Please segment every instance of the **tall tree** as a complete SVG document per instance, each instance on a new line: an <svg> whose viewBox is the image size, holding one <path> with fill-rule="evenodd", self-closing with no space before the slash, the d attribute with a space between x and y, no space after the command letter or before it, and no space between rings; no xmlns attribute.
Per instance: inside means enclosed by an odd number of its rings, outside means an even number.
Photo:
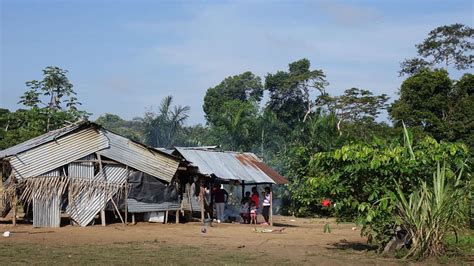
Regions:
<svg viewBox="0 0 474 266"><path fill-rule="evenodd" d="M391 116L396 125L400 125L403 120L408 126L421 128L425 132L433 136L438 140L463 141L473 149L472 131L474 133L474 124L473 120L474 114L474 76L471 74L466 74L457 82L449 78L447 71L443 70L423 70L423 71L408 78L403 83L400 90L400 98L393 103L389 110Z"/></svg>
<svg viewBox="0 0 474 266"><path fill-rule="evenodd" d="M81 103L77 101L76 93L73 89L73 86L66 75L69 72L58 67L49 66L42 70L43 74L43 79L39 81L38 80L34 80L26 82L28 89L20 99L19 103L20 103L32 109L38 109L46 115L46 131L60 127L64 124L64 120L70 122L74 122L80 119L86 119L90 114L84 111L79 111L77 108Z"/></svg>
<svg viewBox="0 0 474 266"><path fill-rule="evenodd" d="M0 114L2 122L3 137L0 140L0 148L6 148L49 131L83 119L87 119L90 114L84 111L78 110L79 103L72 85L67 76L68 71L57 67L48 66L43 71L43 80L34 80L26 82L27 90L20 98L20 103L27 107L27 109L20 109L14 112L3 112Z"/></svg>
<svg viewBox="0 0 474 266"><path fill-rule="evenodd" d="M267 104L267 108L276 114L279 119L286 122L290 125L294 125L299 121L305 121L315 109L318 104L318 99L311 99L312 92L318 92L320 96L326 95L325 87L329 84L323 71L318 69L314 70L310 70L310 61L307 59L302 59L289 64L289 72L279 71L274 74L267 74L265 81L265 89L270 92L270 99Z"/></svg>
<svg viewBox="0 0 474 266"><path fill-rule="evenodd" d="M257 106L249 102L244 102L237 100L224 102L219 116L217 125L210 128L214 134L219 134L220 145L225 148L238 151L249 150L256 138Z"/></svg>
<svg viewBox="0 0 474 266"><path fill-rule="evenodd" d="M208 123L212 125L217 125L219 122L220 115L225 102L236 100L243 102L260 102L263 95L263 86L260 77L256 76L251 72L248 71L241 74L225 78L220 84L215 87L208 89L204 98L203 108Z"/></svg>
<svg viewBox="0 0 474 266"><path fill-rule="evenodd" d="M445 128L446 132L446 139L450 141L463 141L471 150L474 155L474 75L468 73L463 75L459 81L455 82L453 90L450 94L448 120Z"/></svg>
<svg viewBox="0 0 474 266"><path fill-rule="evenodd" d="M146 144L156 147L162 147L169 148L174 145L178 133L189 116L190 106L172 106L173 96L167 96L161 101L159 112L157 113L150 111L145 114L143 121L145 130L144 134Z"/></svg>
<svg viewBox="0 0 474 266"><path fill-rule="evenodd" d="M360 134L358 135L363 135L367 133L367 127L374 124L376 119L381 112L382 111L387 108L387 102L389 98L386 94L374 95L370 90L363 90L356 88L346 89L343 95L335 97L335 109L338 120L337 127L340 134L342 134L342 123L351 124L357 128Z"/></svg>
<svg viewBox="0 0 474 266"><path fill-rule="evenodd" d="M407 74L411 75L419 72L419 70L427 67L431 67L437 64L443 64L446 68L450 65L459 70L472 68L474 60L474 56L472 53L474 49L474 45L472 41L474 37L474 29L468 26L457 23L456 24L441 26L434 29L429 33L427 38L421 43L416 45L418 54L421 58L408 59L401 63L401 68L400 75Z"/></svg>

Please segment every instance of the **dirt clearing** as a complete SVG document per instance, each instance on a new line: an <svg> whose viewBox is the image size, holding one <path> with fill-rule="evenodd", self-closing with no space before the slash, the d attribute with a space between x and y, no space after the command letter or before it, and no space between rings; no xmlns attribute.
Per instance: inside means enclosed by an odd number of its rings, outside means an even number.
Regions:
<svg viewBox="0 0 474 266"><path fill-rule="evenodd" d="M331 222L332 233L323 233L323 228L328 219L304 219L284 217L276 217L276 229L286 227L281 233L273 233L255 232L254 226L237 224L219 224L208 228L206 233L201 232L202 225L198 223L178 224L156 224L142 223L126 226L114 224L103 227L99 225L82 228L70 226L58 228L33 228L30 224L13 227L9 224L0 224L0 232L11 231L11 237L0 237L0 255L2 260L15 263L56 264L158 264L215 264L219 265L230 264L254 264L258 263L304 265L326 264L337 265L360 264L398 264L397 260L380 257L368 249L365 238L360 237L360 229L352 230L353 224L339 224ZM271 227L257 226L258 232Z"/></svg>

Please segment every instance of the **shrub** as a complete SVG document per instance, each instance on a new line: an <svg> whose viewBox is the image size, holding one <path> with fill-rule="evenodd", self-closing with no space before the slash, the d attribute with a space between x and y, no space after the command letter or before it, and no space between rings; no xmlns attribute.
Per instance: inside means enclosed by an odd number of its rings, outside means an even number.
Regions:
<svg viewBox="0 0 474 266"><path fill-rule="evenodd" d="M388 143L380 141L374 141L370 143L355 143L346 145L334 151L313 154L309 163L310 169L304 180L306 195L312 197L313 204L318 204L322 198L330 198L335 204L333 211L337 218L341 220L353 220L362 225L362 234L366 236L382 249L393 236L398 225L395 216L397 206L395 192L399 189L407 195L416 190L425 183L431 186L431 177L434 165L441 161L446 161L445 171L449 177L461 168L469 157L467 147L462 144L439 142L429 137L425 137L412 145L407 133L404 141ZM469 176L465 171L460 178L466 181Z"/></svg>
<svg viewBox="0 0 474 266"><path fill-rule="evenodd" d="M437 256L442 255L445 251L445 239L449 232L457 233L462 226L466 225L467 211L467 207L468 183L462 179L462 169L457 176L450 176L450 172L446 168L444 164L442 168L438 163L436 172L433 175L432 185L422 180L421 186L406 197L400 185L397 182L397 192L396 194L398 214L401 219L401 225L402 229L406 230L412 243L410 248L405 257L412 257L419 258L429 256Z"/></svg>

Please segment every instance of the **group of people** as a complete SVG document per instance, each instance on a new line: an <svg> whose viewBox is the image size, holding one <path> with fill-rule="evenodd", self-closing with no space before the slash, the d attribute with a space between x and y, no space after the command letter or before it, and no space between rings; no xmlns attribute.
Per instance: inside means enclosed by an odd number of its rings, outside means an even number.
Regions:
<svg viewBox="0 0 474 266"><path fill-rule="evenodd" d="M260 204L260 198L256 187L252 187L252 194L248 190L245 194L245 197L241 201L241 207L240 214L243 220L243 223L252 224L257 224L257 217L258 211ZM271 192L269 187L265 187L264 191L262 193L263 198L262 209L262 215L265 221L263 224L268 226L269 222L269 219L271 203Z"/></svg>
<svg viewBox="0 0 474 266"><path fill-rule="evenodd" d="M257 217L258 211L260 204L260 197L256 187L252 187L252 193L247 191L241 201L241 205L240 214L243 220L243 223L250 224L257 224ZM219 184L214 184L213 195L217 219L217 223L223 222L225 217L225 206L228 200L229 196L226 190L222 188ZM269 187L265 187L264 191L262 193L263 198L262 209L261 213L265 220L264 225L268 225L269 224L271 201L271 191Z"/></svg>

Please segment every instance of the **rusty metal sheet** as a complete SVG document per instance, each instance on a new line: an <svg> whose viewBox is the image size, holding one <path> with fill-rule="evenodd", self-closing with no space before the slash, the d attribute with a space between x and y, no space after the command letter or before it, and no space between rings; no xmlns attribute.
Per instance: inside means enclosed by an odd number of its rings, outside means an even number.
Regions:
<svg viewBox="0 0 474 266"><path fill-rule="evenodd" d="M285 184L289 182L286 179L268 166L253 153L224 152L205 149L205 150L197 148L186 148L176 147L176 151L185 159L191 163L191 165L196 166L201 174L208 175L214 175L222 179L243 181L249 184Z"/></svg>

